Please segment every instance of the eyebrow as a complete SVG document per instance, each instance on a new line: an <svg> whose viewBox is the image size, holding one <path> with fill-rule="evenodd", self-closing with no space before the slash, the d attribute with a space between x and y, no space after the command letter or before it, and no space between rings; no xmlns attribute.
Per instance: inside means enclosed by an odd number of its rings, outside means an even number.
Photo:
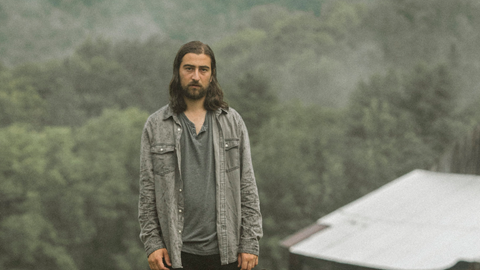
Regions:
<svg viewBox="0 0 480 270"><path fill-rule="evenodd" d="M189 64L186 64L182 65L182 67L197 67L195 65ZM199 68L205 68L210 69L210 67L205 65L203 66L199 66Z"/></svg>

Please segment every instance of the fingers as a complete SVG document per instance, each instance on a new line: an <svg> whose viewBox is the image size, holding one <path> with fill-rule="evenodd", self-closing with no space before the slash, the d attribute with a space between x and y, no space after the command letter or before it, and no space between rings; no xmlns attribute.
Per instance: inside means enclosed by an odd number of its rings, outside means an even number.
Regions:
<svg viewBox="0 0 480 270"><path fill-rule="evenodd" d="M255 267L251 261L246 261L245 259L242 263L241 267L239 268L242 270L250 270L254 268Z"/></svg>
<svg viewBox="0 0 480 270"><path fill-rule="evenodd" d="M164 263L160 261L156 261L154 262L149 262L150 269L153 270L162 270L169 269L167 268L162 264Z"/></svg>
<svg viewBox="0 0 480 270"><path fill-rule="evenodd" d="M166 249L159 249L150 254L148 258L148 262L151 270L168 270L168 268L164 265L163 261L165 258L166 265L167 263L170 267L171 266L170 259L168 253Z"/></svg>
<svg viewBox="0 0 480 270"><path fill-rule="evenodd" d="M169 257L169 255L166 249L165 250L164 255L164 259L167 265L171 267L171 261Z"/></svg>
<svg viewBox="0 0 480 270"><path fill-rule="evenodd" d="M150 269L153 270L170 270L164 265L162 260L157 260L151 263L149 262Z"/></svg>
<svg viewBox="0 0 480 270"><path fill-rule="evenodd" d="M238 267L242 268L240 269L243 270L250 270L254 268L254 267L258 265L258 256L251 254L244 253L240 253L238 256Z"/></svg>
<svg viewBox="0 0 480 270"><path fill-rule="evenodd" d="M153 263L149 263L150 269L153 270L161 270L168 269L164 267L163 263L151 262Z"/></svg>

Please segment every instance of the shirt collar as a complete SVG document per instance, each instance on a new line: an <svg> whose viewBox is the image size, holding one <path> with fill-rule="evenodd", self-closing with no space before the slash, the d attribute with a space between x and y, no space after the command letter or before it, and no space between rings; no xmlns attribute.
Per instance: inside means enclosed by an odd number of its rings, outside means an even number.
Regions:
<svg viewBox="0 0 480 270"><path fill-rule="evenodd" d="M173 111L169 105L167 105L167 109L164 112L163 116L163 120L165 120L169 118L174 116L174 112Z"/></svg>
<svg viewBox="0 0 480 270"><path fill-rule="evenodd" d="M165 120L171 117L177 117L177 113L176 115L168 104L166 111L165 109L163 117L164 121ZM228 114L228 109L222 108L220 108L215 111L215 115L218 116L222 113Z"/></svg>
<svg viewBox="0 0 480 270"><path fill-rule="evenodd" d="M222 108L218 108L220 109L217 109L215 113L216 115L217 116L218 116L222 113L228 114L228 109Z"/></svg>

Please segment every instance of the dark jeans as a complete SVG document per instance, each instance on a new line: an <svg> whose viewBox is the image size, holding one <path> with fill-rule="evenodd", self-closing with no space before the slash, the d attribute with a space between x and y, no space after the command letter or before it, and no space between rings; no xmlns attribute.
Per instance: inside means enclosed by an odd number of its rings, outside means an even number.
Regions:
<svg viewBox="0 0 480 270"><path fill-rule="evenodd" d="M186 253L182 252L181 256L182 258L183 270L236 270L241 269L237 267L238 263L239 262L235 262L227 265L221 265L220 259L220 255L215 255L203 256ZM182 270L182 268L178 269Z"/></svg>

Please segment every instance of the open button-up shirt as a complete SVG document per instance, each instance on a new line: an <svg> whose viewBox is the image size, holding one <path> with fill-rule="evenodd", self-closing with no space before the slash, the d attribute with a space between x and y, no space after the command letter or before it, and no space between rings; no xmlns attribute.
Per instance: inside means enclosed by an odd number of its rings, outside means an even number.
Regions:
<svg viewBox="0 0 480 270"><path fill-rule="evenodd" d="M145 250L148 256L157 249L166 248L172 261L172 268L181 268L182 233L184 219L183 212L184 208L183 185L180 169L182 161L180 139L182 132L182 127L177 115L167 105L150 116L145 125L142 136L141 151L139 210L139 220L141 229L140 238L144 244ZM251 158L251 154L247 129L240 115L233 108L219 109L215 112L215 122L213 126L214 153L215 159L217 233L221 263L225 264L236 262L238 253L259 254L259 240L262 235L262 220L260 210L258 194Z"/></svg>

